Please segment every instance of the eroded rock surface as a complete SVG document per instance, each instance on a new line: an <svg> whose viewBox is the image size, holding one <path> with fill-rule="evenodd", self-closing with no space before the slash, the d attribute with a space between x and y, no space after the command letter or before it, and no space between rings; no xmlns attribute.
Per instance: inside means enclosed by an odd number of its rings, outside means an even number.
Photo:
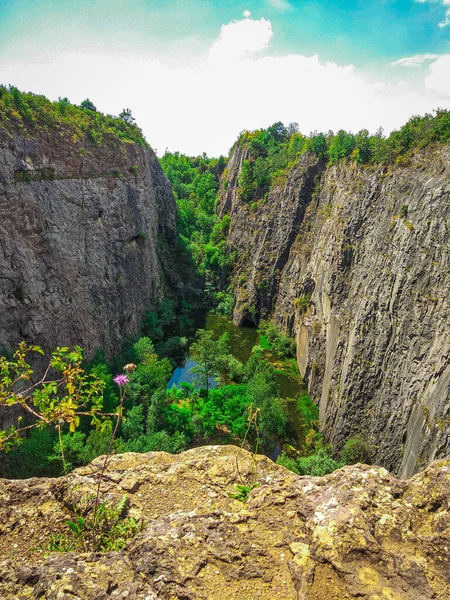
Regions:
<svg viewBox="0 0 450 600"><path fill-rule="evenodd" d="M450 454L450 150L448 146L420 151L405 164L362 168L353 163L342 163L329 167L315 156L305 154L288 175L285 183L277 186L255 208L239 197L239 171L247 150L237 147L229 163L228 185L222 192L220 211L231 215L228 243L239 258L233 279L237 300L233 319L240 324L257 323L260 318L272 317L296 338L298 363L313 398L320 407L321 428L337 452L348 438L360 433L371 442L375 462L403 476L410 476L435 459Z"/></svg>
<svg viewBox="0 0 450 600"><path fill-rule="evenodd" d="M245 504L227 496L239 481L236 466L237 447L201 447L176 456L163 453L125 454L112 457L105 481L105 496L116 501L128 492L128 513L139 519L142 529L122 552L46 555L49 535L61 529L63 521L71 515L68 508L72 500L95 489L95 472L102 458L57 480L0 481L0 598L11 599L41 598L45 600L99 600L110 598L161 600L254 600L415 600L450 599L450 461L438 461L410 480L398 480L382 468L361 465L349 466L322 478L300 477L258 455L256 477L258 484ZM250 454L241 450L238 459L243 480L251 479L254 464Z"/></svg>
<svg viewBox="0 0 450 600"><path fill-rule="evenodd" d="M168 249L174 246L176 235L175 219L176 209L171 187L152 149L120 140L113 135L106 135L100 145L73 137L70 130L53 128L46 134L23 130L15 135L1 131L0 139L0 349L12 350L21 339L52 349L57 346L83 345L89 358L101 346L111 355L128 335L137 335L142 316L155 298L162 295L165 281L164 272L171 268Z"/></svg>

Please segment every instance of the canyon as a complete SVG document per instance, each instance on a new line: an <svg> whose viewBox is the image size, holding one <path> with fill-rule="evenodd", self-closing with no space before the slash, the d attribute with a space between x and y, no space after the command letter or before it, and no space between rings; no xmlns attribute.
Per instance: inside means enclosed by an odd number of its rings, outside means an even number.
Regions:
<svg viewBox="0 0 450 600"><path fill-rule="evenodd" d="M361 434L372 443L374 461L403 476L410 476L450 450L450 146L429 147L398 163L365 167L346 161L330 166L314 154L304 154L277 185L273 186L266 197L251 205L242 198L239 185L243 163L252 157L246 144L235 145L222 184L219 212L231 216L227 243L237 258L232 282L236 298L234 319L237 324L255 325L263 318L271 318L296 338L299 369L308 384L310 395L320 408L321 431L337 451L350 436Z"/></svg>

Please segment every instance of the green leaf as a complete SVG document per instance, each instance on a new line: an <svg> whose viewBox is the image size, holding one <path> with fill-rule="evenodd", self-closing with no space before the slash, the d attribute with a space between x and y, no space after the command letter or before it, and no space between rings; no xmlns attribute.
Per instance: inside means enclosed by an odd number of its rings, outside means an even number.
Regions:
<svg viewBox="0 0 450 600"><path fill-rule="evenodd" d="M67 521L66 520L65 525L69 527L69 529L75 533L77 535L81 533L81 531L78 525L72 521Z"/></svg>

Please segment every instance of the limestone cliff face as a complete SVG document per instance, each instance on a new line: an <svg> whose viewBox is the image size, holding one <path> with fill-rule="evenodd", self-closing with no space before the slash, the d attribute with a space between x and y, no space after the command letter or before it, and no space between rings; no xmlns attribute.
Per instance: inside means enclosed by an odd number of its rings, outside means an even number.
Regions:
<svg viewBox="0 0 450 600"><path fill-rule="evenodd" d="M259 318L271 316L297 338L298 363L313 398L319 404L323 432L337 450L346 439L360 432L372 442L375 461L404 476L409 476L437 457L448 455L450 448L450 147L426 150L412 158L407 165L375 168L360 168L354 164L342 163L329 168L314 156L304 156L290 173L285 184L275 188L254 211L240 199L236 184L222 191L221 212L231 214L229 243L241 258L233 278L237 300L234 317L237 323L257 322ZM243 150L238 148L230 164L236 169ZM229 179L237 182L237 173L232 172Z"/></svg>
<svg viewBox="0 0 450 600"><path fill-rule="evenodd" d="M70 131L54 129L34 137L30 132L0 135L0 348L12 349L21 338L48 347L79 344L85 348L88 356L101 346L110 354L127 335L136 334L143 314L153 299L162 293L167 249L175 240L175 205L170 186L152 149L122 141L108 134L100 145L72 140Z"/></svg>
<svg viewBox="0 0 450 600"><path fill-rule="evenodd" d="M129 598L135 600L319 600L421 600L450 598L450 497L449 493L450 469L448 461L436 461L427 470L407 481L396 479L384 469L359 465L346 467L323 478L300 477L260 456L256 458L258 487L252 490L246 504L227 496L240 481L236 468L237 447L200 447L177 456L161 453L117 455L111 459L102 488L102 498L117 504L127 492L127 513L139 521L140 531L121 552L46 554L50 536L65 530L64 521L74 518L70 508L86 495L94 492L102 459L56 480L0 481L0 598L39 598L54 600ZM250 482L255 463L245 450L238 457L241 476Z"/></svg>

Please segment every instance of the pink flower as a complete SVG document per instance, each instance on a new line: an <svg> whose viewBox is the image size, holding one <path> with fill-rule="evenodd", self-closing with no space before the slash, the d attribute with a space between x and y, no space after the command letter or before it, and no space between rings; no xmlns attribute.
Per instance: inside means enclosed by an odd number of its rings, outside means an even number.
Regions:
<svg viewBox="0 0 450 600"><path fill-rule="evenodd" d="M113 379L113 380L117 385L122 386L127 385L125 384L129 383L129 378L124 374L117 374Z"/></svg>

